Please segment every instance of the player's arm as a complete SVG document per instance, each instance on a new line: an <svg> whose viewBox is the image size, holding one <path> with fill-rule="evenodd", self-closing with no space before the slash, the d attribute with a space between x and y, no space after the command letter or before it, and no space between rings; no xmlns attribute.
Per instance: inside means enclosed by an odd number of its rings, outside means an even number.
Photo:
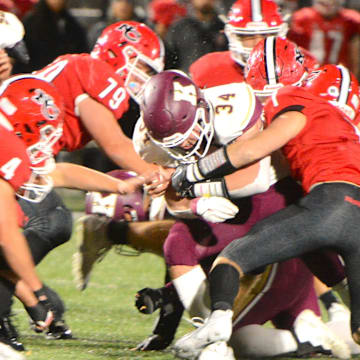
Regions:
<svg viewBox="0 0 360 360"><path fill-rule="evenodd" d="M238 207L229 200L223 197L213 196L205 196L192 199L182 198L177 195L172 187L168 187L165 196L168 212L176 218L186 219L197 218L199 216L208 221L217 223L226 221L235 217L239 210Z"/></svg>
<svg viewBox="0 0 360 360"><path fill-rule="evenodd" d="M32 257L25 239L20 230L17 223L17 204L15 198L14 190L9 183L2 179L0 179L0 240L1 250L6 260L10 267L18 277L25 281L34 292L42 288L42 284L36 273Z"/></svg>
<svg viewBox="0 0 360 360"><path fill-rule="evenodd" d="M113 113L102 104L89 97L80 102L79 107L79 111L82 122L92 137L105 152L109 158L115 162L120 167L124 169L128 169L140 174L147 172L156 170L156 166L145 162L136 154L131 140L123 133L114 116Z"/></svg>
<svg viewBox="0 0 360 360"><path fill-rule="evenodd" d="M63 187L82 190L115 193L119 193L123 194L132 192L137 188L143 185L146 179L140 176L131 178L123 181L111 176L92 169L87 168L83 166L71 163L57 163L54 171L50 175L52 178L55 187Z"/></svg>
<svg viewBox="0 0 360 360"><path fill-rule="evenodd" d="M282 114L272 121L270 125L263 131L258 133L249 139L244 139L240 138L235 142L218 150L195 163L178 167L172 177L172 184L177 191L182 191L190 186L194 183L208 179L222 177L232 173L238 169L261 159L281 148L299 133L304 127L306 123L306 116L299 112L295 111L290 111Z"/></svg>

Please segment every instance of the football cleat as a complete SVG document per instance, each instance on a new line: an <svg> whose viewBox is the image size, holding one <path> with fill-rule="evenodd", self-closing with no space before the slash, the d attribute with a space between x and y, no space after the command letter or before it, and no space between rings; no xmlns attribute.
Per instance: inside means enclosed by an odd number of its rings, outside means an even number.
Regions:
<svg viewBox="0 0 360 360"><path fill-rule="evenodd" d="M339 337L324 323L320 317L316 316L312 310L306 309L299 314L294 323L294 335L298 342L299 349L302 347L307 346L312 348L312 352L320 353L330 355L342 359L351 359L351 353L348 345Z"/></svg>
<svg viewBox="0 0 360 360"><path fill-rule="evenodd" d="M2 339L0 339L0 359L5 360L26 360L26 359L20 352L16 351L10 346L2 341Z"/></svg>
<svg viewBox="0 0 360 360"><path fill-rule="evenodd" d="M15 327L12 323L11 320L11 314L10 316L6 316L2 318L0 318L0 343L11 346L14 350L19 351L24 351L25 349L22 343L18 341L18 335L17 331Z"/></svg>
<svg viewBox="0 0 360 360"><path fill-rule="evenodd" d="M53 321L50 325L48 330L46 334L46 338L49 339L56 339L54 340L60 339L64 340L73 339L72 331L71 330L67 325L64 320L56 320L58 321Z"/></svg>
<svg viewBox="0 0 360 360"><path fill-rule="evenodd" d="M184 336L177 341L173 347L173 351L176 357L184 359L194 360L198 358L200 354L208 345L220 342L226 342L230 339L232 332L232 321L233 311L229 310L214 310L204 324L204 325L192 332Z"/></svg>
<svg viewBox="0 0 360 360"><path fill-rule="evenodd" d="M226 360L235 360L233 349L230 346L229 347L225 341L220 341L209 345L203 350L198 358L198 360L219 360L217 359Z"/></svg>
<svg viewBox="0 0 360 360"><path fill-rule="evenodd" d="M340 303L334 303L333 302L328 310L328 315L329 321L335 322L340 321L349 322L350 320L350 310L344 305Z"/></svg>
<svg viewBox="0 0 360 360"><path fill-rule="evenodd" d="M79 290L85 290L88 284L90 278L90 274L95 263L102 261L107 252L111 249L114 244L107 238L106 231L107 225L112 220L104 216L92 215L85 215L77 220L74 233L77 240L77 251L73 256L73 274L75 278L76 285Z"/></svg>

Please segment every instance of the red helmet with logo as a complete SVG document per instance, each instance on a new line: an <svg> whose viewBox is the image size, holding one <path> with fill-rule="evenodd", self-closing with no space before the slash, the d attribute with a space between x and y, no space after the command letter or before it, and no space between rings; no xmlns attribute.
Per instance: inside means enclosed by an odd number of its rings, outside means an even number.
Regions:
<svg viewBox="0 0 360 360"><path fill-rule="evenodd" d="M322 67L310 73L303 84L303 87L308 91L326 100L331 104L341 110L350 121L354 121L359 114L360 105L359 96L360 96L359 89L359 84L356 78L345 66L330 64Z"/></svg>
<svg viewBox="0 0 360 360"><path fill-rule="evenodd" d="M256 95L262 97L266 97L270 95L275 91L280 88L287 85L299 85L307 74L307 69L305 65L305 57L296 44L284 38L276 37L271 36L259 42L252 51L248 60L245 72L245 81L253 88Z"/></svg>
<svg viewBox="0 0 360 360"><path fill-rule="evenodd" d="M243 36L252 36L259 35L266 36L270 35L279 36L285 36L288 28L287 24L283 20L281 16L276 2L272 0L237 0L232 6L228 14L228 18L225 27L225 33L229 42L229 48L232 53L233 59L241 65L245 66L248 57L252 49L243 45L242 40Z"/></svg>
<svg viewBox="0 0 360 360"><path fill-rule="evenodd" d="M191 162L195 160L194 156L199 157L205 156L209 149L214 133L213 120L213 113L211 105L205 99L202 92L185 73L180 71L168 70L153 76L148 83L145 89L142 103L140 105L141 112L145 126L152 141L166 150L173 158L182 162ZM185 148L182 145L189 140L189 146Z"/></svg>
<svg viewBox="0 0 360 360"><path fill-rule="evenodd" d="M53 147L62 135L62 128L64 117L64 107L63 100L60 94L53 85L48 82L33 75L19 75L4 81L0 88L0 124L12 131L25 143L32 168L34 176L47 174L54 169L55 163L53 157ZM37 201L51 189L52 185L50 178L44 176L43 181L44 185L39 185L34 177L31 181L35 182L27 184L27 189L34 191L31 195L27 194L30 200Z"/></svg>
<svg viewBox="0 0 360 360"><path fill-rule="evenodd" d="M88 214L97 214L104 215L114 220L137 221L143 221L148 220L148 214L144 206L144 196L141 190L136 190L135 192L125 195L114 194L95 192L88 192L86 195L86 203L85 212ZM130 171L120 170L115 170L108 173L110 175L121 180L125 180L138 175L135 173Z"/></svg>
<svg viewBox="0 0 360 360"><path fill-rule="evenodd" d="M140 101L144 85L149 80L150 76L163 70L164 66L164 46L161 39L145 24L134 21L121 21L113 24L104 29L101 35L98 39L91 53L91 57L102 59L111 65L117 73L124 77L127 90L134 100L138 102Z"/></svg>

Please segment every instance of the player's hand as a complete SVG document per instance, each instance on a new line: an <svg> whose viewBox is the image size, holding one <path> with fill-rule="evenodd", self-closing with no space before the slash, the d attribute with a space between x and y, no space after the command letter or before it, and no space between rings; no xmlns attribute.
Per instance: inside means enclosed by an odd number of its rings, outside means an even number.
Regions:
<svg viewBox="0 0 360 360"><path fill-rule="evenodd" d="M191 164L187 165L179 165L176 169L172 176L171 180L172 186L177 194L180 196L185 198L188 197L191 192L191 189L194 183L198 182L196 181L190 181L187 176L188 167L193 165L195 164Z"/></svg>
<svg viewBox="0 0 360 360"><path fill-rule="evenodd" d="M153 334L148 337L141 342L141 343L137 345L136 350L142 351L161 350L162 350L168 347L171 343L173 339L174 338L169 338L162 336L158 334Z"/></svg>
<svg viewBox="0 0 360 360"><path fill-rule="evenodd" d="M144 288L137 292L135 296L135 305L139 311L140 312L144 314L151 314L156 310L162 306L163 302L162 295L159 289L145 288Z"/></svg>
<svg viewBox="0 0 360 360"><path fill-rule="evenodd" d="M146 180L145 177L141 176L137 176L124 180L118 180L118 193L122 195L124 195L135 192L137 189L143 186Z"/></svg>
<svg viewBox="0 0 360 360"><path fill-rule="evenodd" d="M191 207L194 213L201 216L206 220L215 223L219 223L234 218L238 212L239 208L229 200L225 198L221 197L212 196L210 197L203 197L192 200Z"/></svg>
<svg viewBox="0 0 360 360"><path fill-rule="evenodd" d="M152 197L158 197L164 195L170 183L171 177L171 176L175 170L170 168L164 168L160 166L159 166L158 170L149 175L146 180L145 187L146 192Z"/></svg>
<svg viewBox="0 0 360 360"><path fill-rule="evenodd" d="M38 304L34 306L30 307L25 307L26 310L30 318L30 320L31 328L36 332L43 332L43 331L48 329L54 318L54 315L52 311L47 309L41 302L38 302Z"/></svg>

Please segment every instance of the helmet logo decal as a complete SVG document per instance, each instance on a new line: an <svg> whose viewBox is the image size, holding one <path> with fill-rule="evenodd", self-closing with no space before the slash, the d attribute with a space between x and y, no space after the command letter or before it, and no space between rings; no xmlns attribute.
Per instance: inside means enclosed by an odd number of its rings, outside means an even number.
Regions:
<svg viewBox="0 0 360 360"><path fill-rule="evenodd" d="M197 96L195 86L191 84L184 86L179 82L175 81L173 84L174 90L174 100L177 101L185 101L189 102L194 106L196 106L197 102Z"/></svg>
<svg viewBox="0 0 360 360"><path fill-rule="evenodd" d="M59 109L56 105L53 98L43 91L44 90L39 89L35 89L35 94L31 99L41 107L41 112L46 119L51 120L57 119L60 113Z"/></svg>
<svg viewBox="0 0 360 360"><path fill-rule="evenodd" d="M120 25L117 29L117 30L122 32L124 37L129 41L132 42L139 42L141 35L134 26L129 25L125 23L125 24Z"/></svg>
<svg viewBox="0 0 360 360"><path fill-rule="evenodd" d="M304 63L304 56L301 51L297 48L295 48L295 60L301 64L302 66Z"/></svg>

